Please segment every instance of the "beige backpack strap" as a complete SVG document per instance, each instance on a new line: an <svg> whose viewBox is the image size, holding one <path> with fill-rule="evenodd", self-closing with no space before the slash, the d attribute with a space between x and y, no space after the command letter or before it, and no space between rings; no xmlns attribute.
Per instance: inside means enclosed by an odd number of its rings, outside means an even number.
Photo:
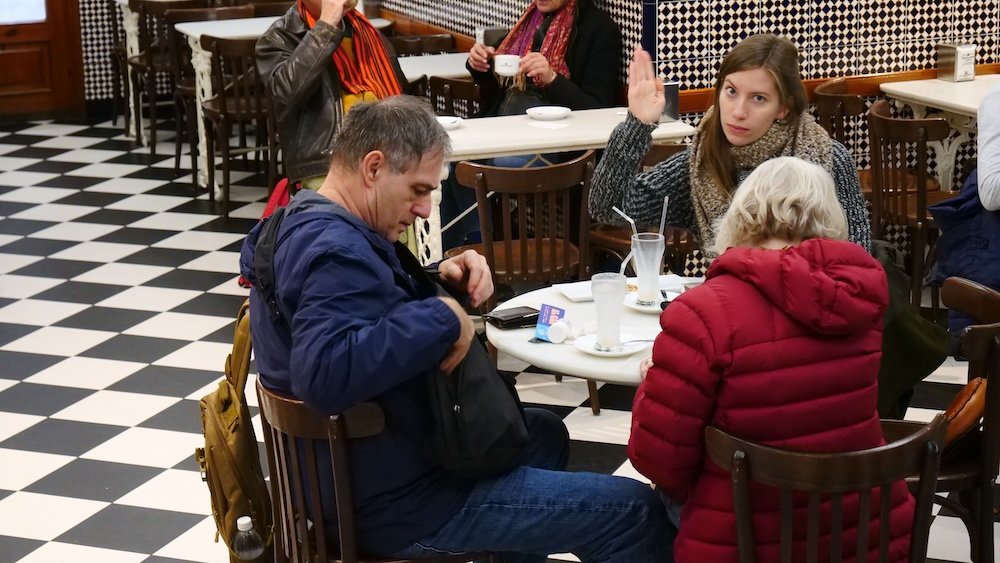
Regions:
<svg viewBox="0 0 1000 563"><path fill-rule="evenodd" d="M234 334L232 351L227 359L225 370L226 378L237 391L242 401L245 402L245 386L248 378L252 347L250 328L250 318L249 299L242 304L238 314Z"/></svg>

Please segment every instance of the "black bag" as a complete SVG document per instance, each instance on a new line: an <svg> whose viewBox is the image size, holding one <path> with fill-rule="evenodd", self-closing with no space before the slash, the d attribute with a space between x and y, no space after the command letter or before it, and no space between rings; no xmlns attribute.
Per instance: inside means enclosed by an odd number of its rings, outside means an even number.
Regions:
<svg viewBox="0 0 1000 563"><path fill-rule="evenodd" d="M436 371L428 376L428 397L434 428L428 439L427 451L432 460L456 475L477 478L502 473L517 466L529 441L524 412L512 378L498 371L486 350L484 343L477 336L473 340L466 356L449 376ZM396 250L402 266L419 284L429 284L437 288L439 294L446 294L445 290L434 281L405 246L396 242Z"/></svg>
<svg viewBox="0 0 1000 563"><path fill-rule="evenodd" d="M522 90L512 86L505 91L497 111L497 116L524 115L526 110L535 107L547 105L551 105L538 90L530 87Z"/></svg>

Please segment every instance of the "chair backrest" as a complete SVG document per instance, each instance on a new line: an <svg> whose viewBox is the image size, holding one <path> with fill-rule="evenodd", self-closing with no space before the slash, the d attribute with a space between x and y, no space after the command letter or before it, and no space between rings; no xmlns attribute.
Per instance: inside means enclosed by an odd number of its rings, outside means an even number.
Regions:
<svg viewBox="0 0 1000 563"><path fill-rule="evenodd" d="M254 2L249 5L253 7L253 17L274 16L283 16L295 2L283 1L279 2Z"/></svg>
<svg viewBox="0 0 1000 563"><path fill-rule="evenodd" d="M210 7L227 7L244 5L248 4L251 0L209 0Z"/></svg>
<svg viewBox="0 0 1000 563"><path fill-rule="evenodd" d="M428 78L425 74L408 81L404 88L404 93L421 98L427 98L429 90L429 85Z"/></svg>
<svg viewBox="0 0 1000 563"><path fill-rule="evenodd" d="M349 455L346 440L376 435L384 429L385 421L382 409L373 403L363 403L338 416L324 416L305 406L302 401L277 394L265 388L258 379L257 388L272 491L275 531L275 549L284 554L286 561L327 563L339 556L345 563L358 561ZM332 473L339 538L327 538L319 475ZM307 500L314 508L311 514L306 513Z"/></svg>
<svg viewBox="0 0 1000 563"><path fill-rule="evenodd" d="M818 115L819 124L834 138L842 144L847 145L847 125L850 117L861 115L865 113L865 105L864 100L860 95L849 93L847 80L843 78L838 78L822 83L814 89L814 100Z"/></svg>
<svg viewBox="0 0 1000 563"><path fill-rule="evenodd" d="M262 123L266 122L270 114L268 92L256 67L255 49L256 38L230 39L204 35L200 38L202 48L209 52L212 60L212 86L222 111L236 121L246 121L257 119Z"/></svg>
<svg viewBox="0 0 1000 563"><path fill-rule="evenodd" d="M921 119L892 117L889 103L885 100L879 100L870 108L869 115L870 152L873 182L872 199L872 238L882 238L882 221L891 221L900 225L907 225L907 216L912 216L922 224L926 223L927 211L927 195L930 176L928 146L930 142L947 139L951 134L951 128L943 118L931 118Z"/></svg>
<svg viewBox="0 0 1000 563"><path fill-rule="evenodd" d="M422 52L424 54L432 54L447 53L453 51L454 47L454 37L450 34L444 33L420 36Z"/></svg>
<svg viewBox="0 0 1000 563"><path fill-rule="evenodd" d="M820 537L829 532L830 562L840 562L842 557L842 528L845 517L852 522L854 514L843 515L844 494L858 493L857 536L856 552L867 557L870 544L868 534L872 514L871 497L873 489L879 488L881 500L878 510L881 525L878 541L882 561L886 561L890 533L889 524L893 483L913 475L920 477L910 544L910 563L925 561L934 492L947 423L943 414L938 414L932 422L917 432L890 444L862 451L820 454L781 450L742 440L714 427L705 430L707 453L714 462L731 473L736 519L736 533L741 563L755 562L755 542L750 501L750 482L759 483L780 489L781 535L781 562L791 562L794 539L805 536L808 561L827 560L818 556ZM794 493L808 495L808 517L801 521L802 507L795 508ZM830 520L821 524L821 504L829 502Z"/></svg>
<svg viewBox="0 0 1000 563"><path fill-rule="evenodd" d="M960 345L962 353L970 362L970 377L985 377L988 382L986 389L986 402L983 419L982 434L979 444L980 450L979 460L981 464L979 483L983 486L991 488L997 477L1000 469L1000 382L1000 327L1000 323L966 326L961 336ZM972 372L972 364L981 366L981 370L978 374Z"/></svg>
<svg viewBox="0 0 1000 563"><path fill-rule="evenodd" d="M495 281L501 283L540 282L562 281L573 278L586 279L589 271L589 215L587 211L587 200L595 159L595 152L591 150L566 163L534 168L504 168L462 161L455 170L459 184L476 189L479 216L483 235L484 253L493 272ZM493 207L488 196L492 192L496 195L497 221L491 221Z"/></svg>
<svg viewBox="0 0 1000 563"><path fill-rule="evenodd" d="M167 22L166 11L174 10L204 8L208 7L208 0L128 0L129 9L138 17L138 39L139 55L153 71L172 71L174 59L171 48L174 42L171 38L173 27Z"/></svg>
<svg viewBox="0 0 1000 563"><path fill-rule="evenodd" d="M194 73L191 50L187 36L177 31L174 25L181 22L202 21L215 21L220 20L253 17L254 13L252 6L231 6L233 7L211 8L174 9L166 11L165 17L170 29L171 53L173 58L172 71L175 84L194 83Z"/></svg>
<svg viewBox="0 0 1000 563"><path fill-rule="evenodd" d="M458 115L462 117L469 117L475 115L479 112L481 100L480 84L470 80L452 79L433 76L429 80L429 89L431 104L437 114L442 115ZM458 106L459 110L456 114L456 101L460 102Z"/></svg>
<svg viewBox="0 0 1000 563"><path fill-rule="evenodd" d="M397 56L403 57L408 56L413 56L422 54L423 48L421 40L419 36L394 36L389 38L391 44L396 52Z"/></svg>
<svg viewBox="0 0 1000 563"><path fill-rule="evenodd" d="M106 0L106 7L110 23L111 35L114 46L124 45L125 40L120 19L122 17L121 12L117 3L115 0Z"/></svg>
<svg viewBox="0 0 1000 563"><path fill-rule="evenodd" d="M941 287L941 295L943 303L947 308L968 316L973 319L974 324L988 324L1000 322L1000 292L991 288L970 280L959 277L948 277Z"/></svg>
<svg viewBox="0 0 1000 563"><path fill-rule="evenodd" d="M485 45L490 46L496 45L506 37L510 31L510 28L506 27L489 27L484 29L484 35L483 39Z"/></svg>

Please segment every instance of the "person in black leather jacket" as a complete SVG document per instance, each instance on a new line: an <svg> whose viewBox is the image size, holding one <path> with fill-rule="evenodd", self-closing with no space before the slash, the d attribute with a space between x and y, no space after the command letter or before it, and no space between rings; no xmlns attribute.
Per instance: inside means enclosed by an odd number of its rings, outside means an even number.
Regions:
<svg viewBox="0 0 1000 563"><path fill-rule="evenodd" d="M291 183L300 182L307 188L319 187L329 168L329 154L341 126L344 115L353 103L381 98L378 91L362 91L353 95L346 86L335 62L337 50L349 50L356 60L361 41L369 40L368 52L375 52L379 62L387 63L387 74L395 75L387 92L399 93L399 86L407 84L391 46L375 31L378 45L360 28L370 28L370 24L354 8L357 0L300 0L258 40L256 51L257 66L270 88L282 149L286 173ZM386 76L383 82L391 83L392 79Z"/></svg>

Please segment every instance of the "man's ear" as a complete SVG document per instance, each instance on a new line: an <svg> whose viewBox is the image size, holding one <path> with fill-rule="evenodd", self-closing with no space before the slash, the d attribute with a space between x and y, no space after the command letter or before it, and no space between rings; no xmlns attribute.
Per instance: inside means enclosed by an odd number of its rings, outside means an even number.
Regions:
<svg viewBox="0 0 1000 563"><path fill-rule="evenodd" d="M361 175L366 187L374 187L374 181L380 169L384 168L387 159L382 151L374 150L365 155L361 162Z"/></svg>

